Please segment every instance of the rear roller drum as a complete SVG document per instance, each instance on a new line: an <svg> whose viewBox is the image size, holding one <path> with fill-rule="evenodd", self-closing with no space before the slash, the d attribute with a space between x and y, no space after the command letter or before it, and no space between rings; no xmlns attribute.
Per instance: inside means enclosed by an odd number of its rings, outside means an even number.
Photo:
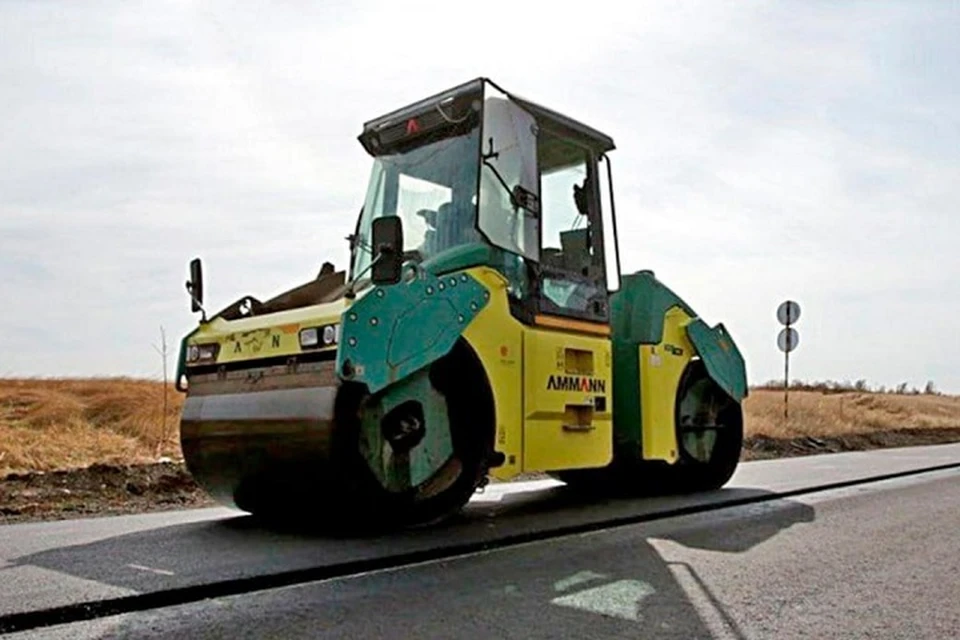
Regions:
<svg viewBox="0 0 960 640"><path fill-rule="evenodd" d="M613 462L606 468L568 471L555 474L557 478L567 483L571 488L588 494L627 497L649 496L717 490L728 482L738 465L742 444L743 434L742 407L726 394L708 375L702 361L694 360L688 366L679 384L675 418L679 458L673 465L662 461L639 460L633 451L615 454Z"/></svg>
<svg viewBox="0 0 960 640"><path fill-rule="evenodd" d="M743 440L743 418L741 405L720 388L708 375L702 361L696 360L689 364L681 381L676 412L677 437L680 459L673 470L674 482L678 491L695 492L719 489L729 481L738 466Z"/></svg>

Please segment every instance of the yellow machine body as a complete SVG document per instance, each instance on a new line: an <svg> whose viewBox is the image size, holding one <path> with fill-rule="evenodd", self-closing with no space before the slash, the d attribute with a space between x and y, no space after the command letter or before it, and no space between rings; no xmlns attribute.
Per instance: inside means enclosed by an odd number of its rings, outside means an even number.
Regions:
<svg viewBox="0 0 960 640"><path fill-rule="evenodd" d="M480 267L470 272L492 292L491 302L466 329L463 336L480 357L491 384L496 405L496 449L505 456L505 464L490 471L497 479L506 479L523 472L551 471L605 466L612 460L612 401L607 398L604 410L596 410L594 397L609 397L612 390L612 361L608 327L592 325L585 333L582 324L563 320L536 326L526 326L510 315L506 293L507 282L497 271Z"/></svg>

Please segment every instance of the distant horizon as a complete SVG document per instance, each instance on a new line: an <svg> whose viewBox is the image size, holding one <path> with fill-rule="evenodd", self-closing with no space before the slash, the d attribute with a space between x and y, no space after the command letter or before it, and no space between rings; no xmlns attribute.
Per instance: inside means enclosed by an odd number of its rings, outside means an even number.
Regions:
<svg viewBox="0 0 960 640"><path fill-rule="evenodd" d="M953 336L960 312L960 259L955 258L960 218L960 11L944 2L745 5L635 3L625 10L619 3L555 4L551 15L516 3L486 3L468 27L440 4L427 2L251 7L242 12L222 2L133 6L13 0L0 4L0 139L0 296L9 303L0 318L0 377L160 377L159 326L166 327L172 377L179 340L195 326L183 285L191 257L204 258L208 305L218 309L247 293L263 299L311 279L325 260L346 268L347 242L365 193L370 161L356 139L364 121L479 76L612 135L618 148L611 154L623 272L650 269L710 324L723 323L744 353L750 385L783 376L775 309L786 298L801 303L800 346L791 356L791 379L868 380L875 386L934 384L945 393L960 394L960 340ZM396 41L397 32L425 34Z"/></svg>

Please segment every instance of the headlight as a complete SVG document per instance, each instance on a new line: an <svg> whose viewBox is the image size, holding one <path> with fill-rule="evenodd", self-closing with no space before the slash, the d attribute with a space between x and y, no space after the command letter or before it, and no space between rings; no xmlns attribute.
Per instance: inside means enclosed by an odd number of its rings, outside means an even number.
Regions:
<svg viewBox="0 0 960 640"><path fill-rule="evenodd" d="M187 350L187 363L204 363L215 362L219 352L219 344L214 343L208 344L190 344Z"/></svg>
<svg viewBox="0 0 960 640"><path fill-rule="evenodd" d="M308 328L300 331L299 338L301 348L308 348L318 346L318 332L317 328Z"/></svg>
<svg viewBox="0 0 960 640"><path fill-rule="evenodd" d="M301 348L306 349L314 349L333 346L338 343L339 335L339 325L324 325L326 326L305 328L300 331L299 338Z"/></svg>

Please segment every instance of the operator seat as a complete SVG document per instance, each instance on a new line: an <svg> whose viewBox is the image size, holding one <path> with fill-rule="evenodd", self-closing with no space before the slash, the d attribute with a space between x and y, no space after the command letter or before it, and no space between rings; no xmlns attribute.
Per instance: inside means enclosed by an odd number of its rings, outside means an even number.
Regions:
<svg viewBox="0 0 960 640"><path fill-rule="evenodd" d="M437 239L436 250L439 251L478 240L473 213L473 207L471 202L458 202L454 201L442 204L438 209L436 219Z"/></svg>
<svg viewBox="0 0 960 640"><path fill-rule="evenodd" d="M433 256L438 250L439 241L438 238L438 224L437 220L438 212L431 209L419 209L416 214L418 217L422 218L426 226L424 234L424 238L419 248L421 255Z"/></svg>

